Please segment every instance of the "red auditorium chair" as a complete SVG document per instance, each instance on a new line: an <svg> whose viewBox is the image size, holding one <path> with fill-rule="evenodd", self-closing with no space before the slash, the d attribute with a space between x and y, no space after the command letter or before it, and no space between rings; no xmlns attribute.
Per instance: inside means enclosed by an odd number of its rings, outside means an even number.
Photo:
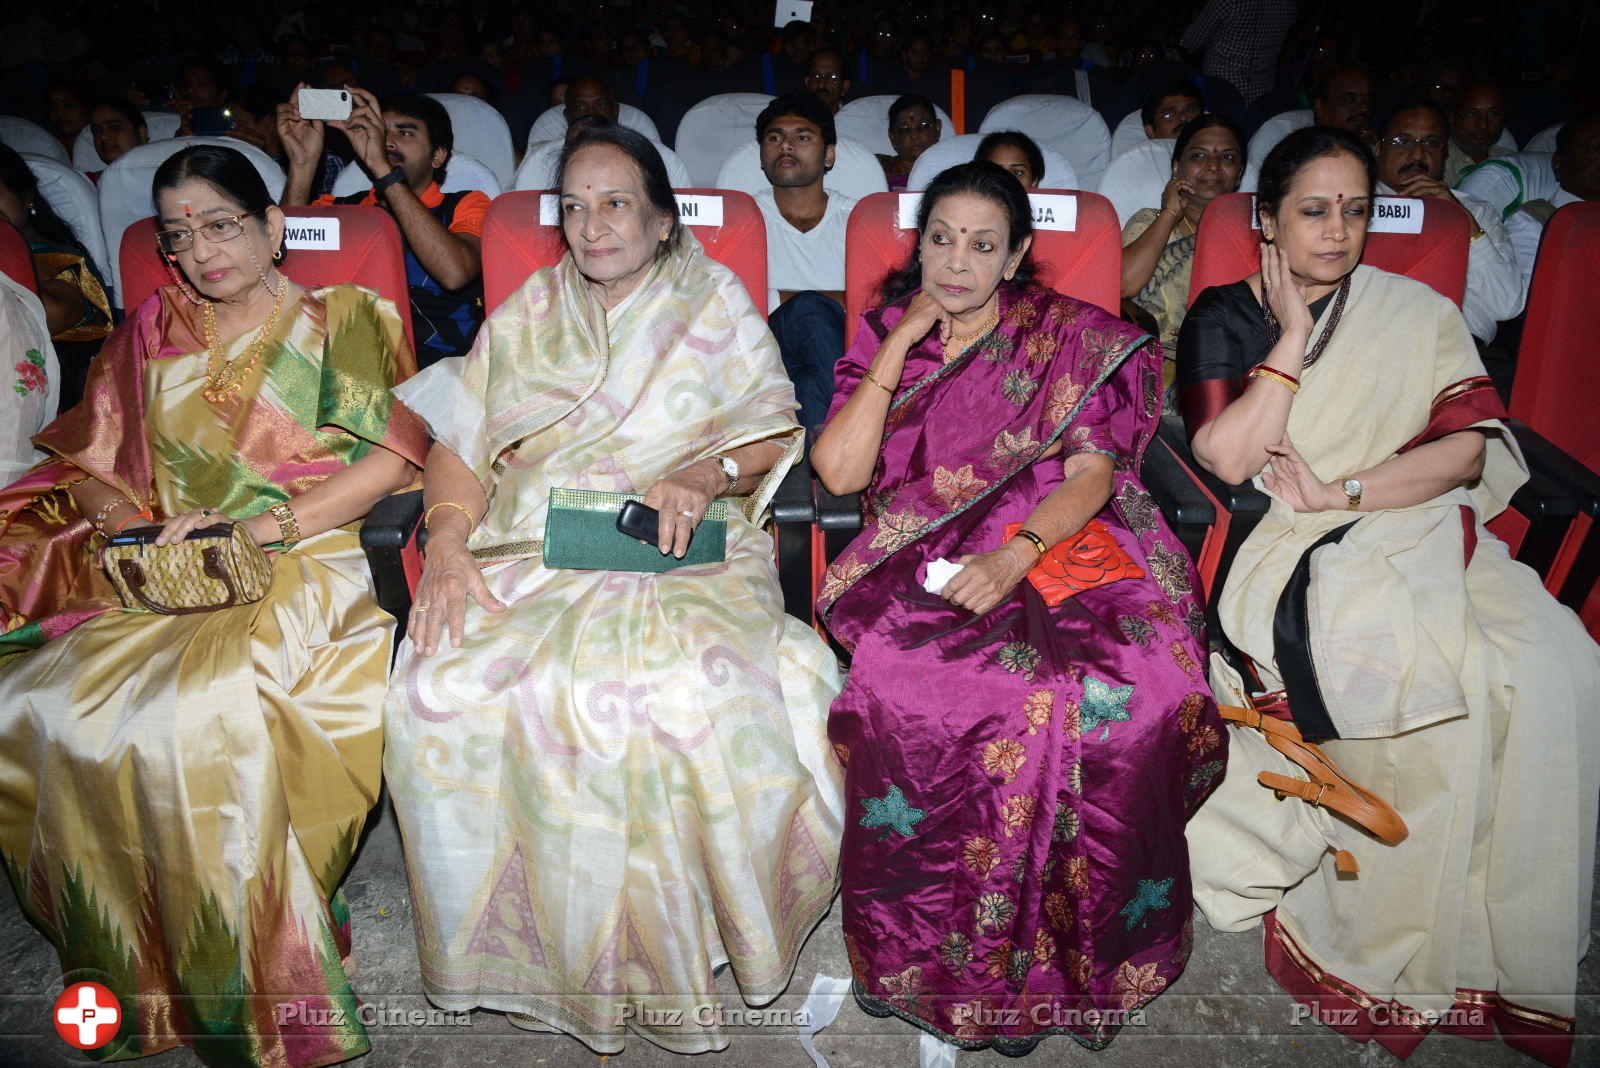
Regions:
<svg viewBox="0 0 1600 1068"><path fill-rule="evenodd" d="M7 223L0 222L0 272L37 294L38 290L36 275L32 255L26 240L16 229Z"/></svg>
<svg viewBox="0 0 1600 1068"><path fill-rule="evenodd" d="M535 191L504 192L492 202L483 226L485 308L495 309L537 269L556 264L566 250L558 226L541 221L541 197L553 198L543 218L554 218L554 194ZM766 234L764 220L752 197L742 192L704 188L674 189L679 197L719 198L722 210L722 225L703 225L684 218L708 255L732 269L740 278L765 317L767 285Z"/></svg>
<svg viewBox="0 0 1600 1068"><path fill-rule="evenodd" d="M283 272L299 284L311 287L350 282L370 288L396 305L408 339L415 345L400 232L390 216L380 208L368 206L285 207L291 231ZM361 527L360 538L368 559L378 603L404 626L409 606L401 530L409 530L421 505L421 491L415 490L392 495L376 504ZM121 296L124 315L172 278L157 252L155 219L149 216L126 229L119 252L122 283ZM338 219L338 248L300 248L293 228L300 222L308 230L316 219ZM310 235L322 244L332 243L331 228L323 227L321 234Z"/></svg>
<svg viewBox="0 0 1600 1068"><path fill-rule="evenodd" d="M494 198L482 229L483 275L486 307L496 309L537 270L557 263L566 251L558 226L552 221L556 218L554 202L541 199L554 194L537 191L513 191ZM741 192L703 188L677 189L682 216L709 256L732 269L743 282L757 308L765 309L767 288L766 226L753 198ZM773 503L780 579L787 609L809 620L810 594L808 583L810 526L815 515L806 472L793 473L781 484ZM696 223L688 218L689 209L713 212L720 207L721 224ZM388 536L409 539L416 527L421 503L397 532L391 531ZM416 559L413 555L411 579L415 580ZM702 198L685 204L684 197Z"/></svg>
<svg viewBox="0 0 1600 1068"><path fill-rule="evenodd" d="M290 230L283 272L299 284L311 287L350 282L370 288L396 304L409 341L415 346L403 249L399 229L386 211L373 206L338 205L317 207L284 207ZM171 276L160 258L155 239L156 226L153 216L132 225L125 231L119 253L122 282L121 299L125 315L161 286L171 284ZM331 249L300 247L294 231L311 229L307 221L330 218L339 220L338 248ZM329 236L326 232L309 236L325 244Z"/></svg>
<svg viewBox="0 0 1600 1068"><path fill-rule="evenodd" d="M1073 230L1036 228L1032 250L1041 283L1058 291L1095 304L1117 315L1120 302L1121 236L1114 209L1108 200L1095 193L1037 190L1035 196L1071 198L1076 216ZM876 302L876 285L890 269L905 264L915 246L914 207L922 194L889 192L870 195L858 201L849 218L846 241L847 344L860 315ZM1036 201L1036 217L1046 210L1061 210L1046 200ZM897 225L901 220L913 224L908 228Z"/></svg>
<svg viewBox="0 0 1600 1068"><path fill-rule="evenodd" d="M1120 304L1121 230L1110 201L1094 192L1039 190L1034 193L1036 227L1031 248L1039 282L1062 293L1090 302L1116 314ZM915 209L921 193L876 193L861 199L851 212L846 235L846 340L853 338L859 316L878 301L877 285L890 270L905 263L916 244ZM827 559L841 548L862 524L858 494L836 496L815 483L817 528L813 535L811 569L813 598L820 586Z"/></svg>
<svg viewBox="0 0 1600 1068"><path fill-rule="evenodd" d="M1175 426L1166 424L1146 456L1146 473L1181 471L1183 478L1149 477L1147 483L1195 559L1208 596L1223 584L1233 553L1266 510L1267 497L1250 484L1228 485L1200 468L1192 458L1185 435ZM1425 282L1459 305L1464 296L1471 223L1466 211L1430 199L1425 204L1421 233L1371 232L1365 244L1362 263ZM1259 269L1260 230L1254 223L1254 196L1240 193L1217 197L1203 215L1198 235L1190 292L1190 303L1207 287L1235 282ZM1518 492L1511 508L1488 527L1511 546L1517 558L1545 574L1577 513L1576 500L1548 477L1536 472L1528 485ZM1215 514L1201 528L1193 521L1209 512Z"/></svg>
<svg viewBox="0 0 1600 1068"><path fill-rule="evenodd" d="M1592 352L1589 300L1600 269L1600 203L1577 203L1560 208L1549 220L1542 239L1531 286L1509 409L1524 452L1534 467L1559 481L1577 497L1581 510L1546 577L1547 588L1582 615L1592 635L1600 638L1600 443L1600 423L1593 411L1600 396Z"/></svg>

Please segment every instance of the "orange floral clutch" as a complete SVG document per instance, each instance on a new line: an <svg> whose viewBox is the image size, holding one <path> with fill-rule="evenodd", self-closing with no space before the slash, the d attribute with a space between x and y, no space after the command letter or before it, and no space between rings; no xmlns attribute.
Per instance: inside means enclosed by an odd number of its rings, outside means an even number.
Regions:
<svg viewBox="0 0 1600 1068"><path fill-rule="evenodd" d="M1146 574L1119 545L1107 527L1098 520L1090 520L1083 529L1051 548L1028 573L1027 577L1049 606L1053 607L1083 591L1125 578L1141 578ZM1004 526L1005 538L1010 541L1023 526L1021 522Z"/></svg>

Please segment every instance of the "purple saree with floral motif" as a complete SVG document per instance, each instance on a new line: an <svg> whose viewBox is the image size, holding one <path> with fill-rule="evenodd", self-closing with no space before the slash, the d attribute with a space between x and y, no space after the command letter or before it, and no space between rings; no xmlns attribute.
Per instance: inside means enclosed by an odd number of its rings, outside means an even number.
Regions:
<svg viewBox="0 0 1600 1068"><path fill-rule="evenodd" d="M853 654L847 685L832 707L829 736L846 768L848 805L842 864L844 932L855 979L875 1005L966 1049L1059 1032L1097 1049L1182 971L1191 946L1191 899L1183 824L1224 768L1226 737L1204 678L1204 620L1191 563L1138 479L1139 463L1158 418L1161 353L1146 337L1097 307L1036 287L1002 286L999 325L946 365L935 337L913 348L891 406L879 462L864 499L865 528L828 571L818 605L828 628ZM996 608L978 617L922 589L928 560L991 550L1063 480L1062 459L1089 450L1114 458L1113 499L1098 517L1146 574L1089 589L1051 609L1026 580ZM905 301L865 314L853 346L838 365L835 410L851 395Z"/></svg>

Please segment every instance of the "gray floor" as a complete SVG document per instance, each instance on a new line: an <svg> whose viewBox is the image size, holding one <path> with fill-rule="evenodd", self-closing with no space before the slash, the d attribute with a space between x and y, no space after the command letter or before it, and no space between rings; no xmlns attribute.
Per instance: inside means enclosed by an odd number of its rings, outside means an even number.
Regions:
<svg viewBox="0 0 1600 1068"><path fill-rule="evenodd" d="M1026 1061L1014 1062L991 1052L958 1055L958 1066L1024 1064L1261 1066L1393 1065L1395 1059L1376 1045L1360 1045L1310 1022L1295 1023L1292 1001L1277 990L1263 971L1260 933L1214 933L1197 915L1195 953L1184 976L1147 1009L1145 1027L1126 1029L1107 1050L1092 1055L1062 1037L1050 1038ZM358 994L386 1013L427 1008L420 986L398 830L386 803L354 863L345 887L352 911ZM404 1022L372 1027L373 1052L359 1062L364 1068L574 1065L599 1064L603 1059L570 1038L518 1032L500 1015L480 1011L464 1026L413 1027ZM46 1066L89 1063L57 1037L49 1023L49 1007L60 990L58 961L49 945L23 918L10 891L0 893L0 1065ZM904 1023L867 1017L847 1000L836 1022L818 1037L817 1047L833 1066L917 1065L918 1038ZM702 1064L744 1068L811 1065L791 1027L736 1031L728 1051L701 1056ZM798 1009L816 974L848 976L836 905L809 940L789 992L774 1004ZM1419 1068L1466 1065L1535 1065L1501 1045L1434 1034L1406 1062ZM1600 1065L1600 951L1587 959L1579 976L1578 1035L1572 1065ZM619 1059L632 1068L686 1061L634 1037ZM162 1054L154 1063L170 1068L200 1063L186 1048ZM728 1006L741 1005L727 971L720 982Z"/></svg>

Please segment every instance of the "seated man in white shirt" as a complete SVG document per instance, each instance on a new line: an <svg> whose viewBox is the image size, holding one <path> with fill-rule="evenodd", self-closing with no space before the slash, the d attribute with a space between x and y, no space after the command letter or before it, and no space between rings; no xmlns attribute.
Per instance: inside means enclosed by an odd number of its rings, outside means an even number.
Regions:
<svg viewBox="0 0 1600 1068"><path fill-rule="evenodd" d="M1521 273L1524 298L1531 280L1544 226L1556 209L1571 203L1600 200L1600 111L1593 111L1565 123L1557 136L1556 147L1551 163L1559 188L1551 198L1527 202L1505 219L1505 229L1515 253Z"/></svg>
<svg viewBox="0 0 1600 1068"><path fill-rule="evenodd" d="M836 137L834 119L827 106L812 93L795 92L779 96L760 113L756 122L761 167L771 186L755 196L766 223L767 234L770 325L800 403L799 422L808 429L819 427L825 420L833 392L833 368L844 347L845 240L847 221L855 199L824 189L824 176L834 163Z"/></svg>
<svg viewBox="0 0 1600 1068"><path fill-rule="evenodd" d="M1484 346L1493 341L1498 322L1514 318L1523 308L1523 289L1516 259L1498 211L1493 205L1464 193L1452 192L1442 180L1450 129L1444 111L1430 99L1421 97L1401 103L1381 128L1377 157L1380 194L1430 198L1458 204L1468 212L1473 222L1465 297L1461 311L1472 334Z"/></svg>

